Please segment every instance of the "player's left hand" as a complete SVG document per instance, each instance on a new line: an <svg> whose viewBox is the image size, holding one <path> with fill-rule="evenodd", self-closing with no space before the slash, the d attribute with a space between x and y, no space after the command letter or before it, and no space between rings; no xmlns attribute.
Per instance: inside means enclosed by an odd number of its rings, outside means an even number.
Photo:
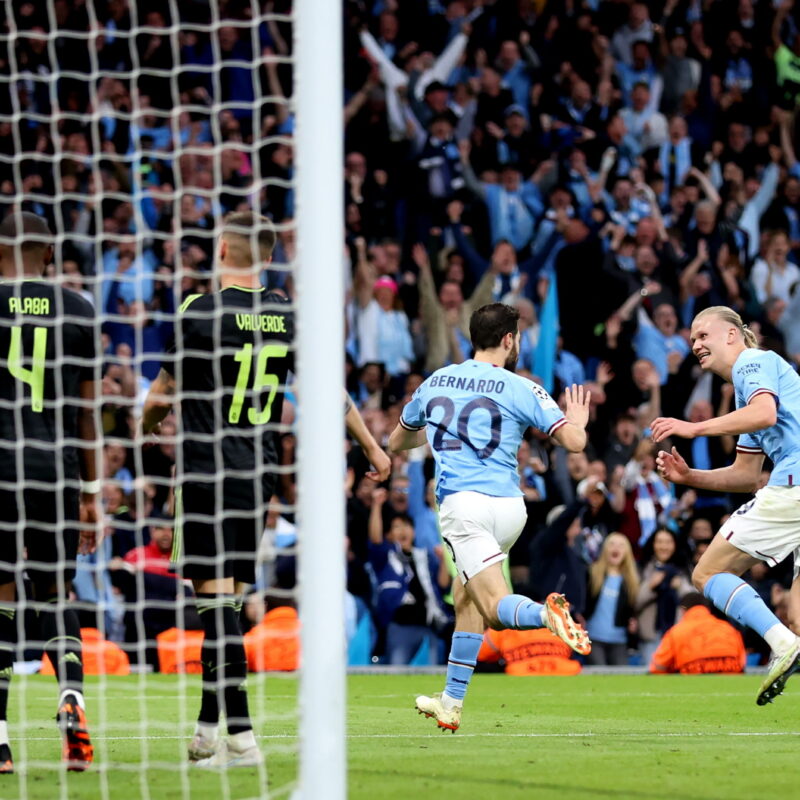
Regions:
<svg viewBox="0 0 800 800"><path fill-rule="evenodd" d="M567 387L564 391L565 397L565 416L567 421L583 429L588 425L590 407L591 393L582 386L573 384L571 388Z"/></svg>
<svg viewBox="0 0 800 800"><path fill-rule="evenodd" d="M696 424L672 418L663 418L659 417L650 424L652 438L655 443L660 442L670 436L677 436L681 438L692 439L696 437Z"/></svg>
<svg viewBox="0 0 800 800"><path fill-rule="evenodd" d="M142 450L147 450L160 443L158 438L161 432L161 424L159 423L153 426L149 431L145 431L143 425L143 421L140 421L136 435L136 439L141 442Z"/></svg>
<svg viewBox="0 0 800 800"><path fill-rule="evenodd" d="M81 530L78 547L78 553L82 555L88 555L95 552L97 544L96 543L96 533L92 530Z"/></svg>
<svg viewBox="0 0 800 800"><path fill-rule="evenodd" d="M378 448L368 454L370 462L374 469L365 473L366 477L376 482L382 482L388 479L391 472L391 459L383 449Z"/></svg>
<svg viewBox="0 0 800 800"><path fill-rule="evenodd" d="M673 483L686 484L690 474L690 469L687 463L680 455L674 446L671 452L663 451L659 452L656 458L656 467L659 475L663 478Z"/></svg>
<svg viewBox="0 0 800 800"><path fill-rule="evenodd" d="M82 494L80 499L79 518L81 524L89 526L85 529L81 530L79 539L78 552L84 555L92 553L96 550L97 543L96 538L96 526L98 519L98 515L96 495L92 494Z"/></svg>

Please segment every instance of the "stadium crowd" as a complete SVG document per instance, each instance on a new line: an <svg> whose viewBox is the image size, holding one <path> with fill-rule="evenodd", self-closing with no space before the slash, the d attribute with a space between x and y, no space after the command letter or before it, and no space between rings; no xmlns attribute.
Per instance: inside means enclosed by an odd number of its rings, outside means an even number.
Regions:
<svg viewBox="0 0 800 800"><path fill-rule="evenodd" d="M627 664L634 651L646 663L678 616L692 567L726 516L748 498L672 488L657 476L649 424L660 415L700 421L733 408L732 387L699 369L688 344L688 327L695 313L714 304L737 309L767 347L800 366L800 166L796 157L795 110L800 91L800 17L790 0L655 0L650 3L613 0L347 0L345 4L345 247L330 260L347 274L347 388L376 439L384 443L409 395L432 370L469 357L468 316L481 305L500 299L519 308L523 330L518 370L558 397L565 384L584 383L593 393L587 452L569 455L532 429L518 455L529 522L509 557L509 581L535 599L564 591L595 642L594 663ZM106 538L97 555L83 558L74 590L87 609L100 608L106 637L131 643L173 627L188 590L168 569L174 424L167 419L160 444L143 452L133 445L142 400L171 339L174 314L187 294L211 290L215 223L226 213L256 206L279 226L279 244L264 281L294 294L291 2L222 1L213 18L207 3L56 0L50 4L14 3L15 40L0 51L0 89L0 204L44 214L60 238L53 274L92 301L102 317ZM348 594L352 631L373 630L366 656L395 663L441 659L449 625L450 566L438 533L432 490L433 463L424 448L396 458L389 487L375 487L359 449L350 449L346 482ZM281 605L294 583L294 477L286 473L270 510L255 595ZM692 466L706 469L731 463L736 442L723 437L671 441ZM791 564L753 569L748 578L779 615L785 616ZM293 463L295 398L289 392L283 415L282 462ZM149 609L141 626L132 618L131 603L144 600Z"/></svg>

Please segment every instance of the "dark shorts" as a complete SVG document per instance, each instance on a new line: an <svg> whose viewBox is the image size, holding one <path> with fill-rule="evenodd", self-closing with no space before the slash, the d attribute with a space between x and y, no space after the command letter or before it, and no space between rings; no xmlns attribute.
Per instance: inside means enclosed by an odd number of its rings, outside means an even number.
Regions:
<svg viewBox="0 0 800 800"><path fill-rule="evenodd" d="M185 578L196 580L206 580L232 577L236 581L253 584L255 580L255 566L258 547L264 530L267 506L272 491L265 491L258 497L252 480L226 479L221 484L212 482L184 482L179 486L176 498L176 526L172 560ZM218 499L219 490L223 496Z"/></svg>
<svg viewBox="0 0 800 800"><path fill-rule="evenodd" d="M79 491L72 489L63 489L56 491L24 489L20 498L18 491L0 490L0 584L10 583L24 569L35 586L47 587L54 584L58 587L61 580L66 583L74 578L79 534Z"/></svg>

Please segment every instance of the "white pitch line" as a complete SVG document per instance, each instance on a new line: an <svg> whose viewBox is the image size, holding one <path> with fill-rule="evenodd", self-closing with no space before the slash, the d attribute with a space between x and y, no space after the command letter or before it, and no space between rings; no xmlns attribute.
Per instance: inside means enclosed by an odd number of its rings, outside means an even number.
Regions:
<svg viewBox="0 0 800 800"><path fill-rule="evenodd" d="M622 697L629 698L633 695L637 697L667 698L694 697L750 697L752 693L748 691L736 692L637 692L619 692L613 693L604 691L600 693L574 693L569 696L574 699L578 698L595 699L602 694L602 698L611 697ZM351 699L385 699L414 697L413 692L397 694L352 694ZM536 691L529 695L533 698L550 697L563 698L564 694L553 692L542 692ZM264 693L269 697L281 697L271 694L268 690ZM293 696L286 696L291 699Z"/></svg>
<svg viewBox="0 0 800 800"><path fill-rule="evenodd" d="M800 731L779 731L751 732L664 732L656 733L614 732L613 736L620 738L640 738L644 739L689 737L700 738L734 737L800 737ZM586 738L609 737L610 732L565 732L557 733L488 732L484 733L459 733L457 738ZM432 734L348 734L347 739L405 739L444 738L451 741L450 737L442 737L441 733ZM92 741L178 740L186 737L171 735L125 736L93 736ZM286 740L299 738L294 734L262 734L255 737L264 740ZM39 737L25 737L25 741L61 741L61 736L41 736Z"/></svg>
<svg viewBox="0 0 800 800"><path fill-rule="evenodd" d="M748 691L734 692L666 692L650 691L634 693L636 697L658 698L725 697L748 697L753 693ZM170 694L155 694L145 693L142 699L146 701L167 699L174 700L181 698L191 700L196 699L200 690L199 685L196 692L184 693L178 692ZM412 692L401 693L379 694L351 693L351 699L383 699L412 698L416 695ZM593 699L602 694L603 697L620 697L631 698L631 692L604 692L576 693L570 697ZM280 699L297 700L297 694L275 694L265 688L256 690L255 694L259 695L263 694L269 699ZM104 698L106 703L113 703L112 699L102 693L92 692L84 692L84 696L100 700ZM563 697L562 693L536 691L530 696L535 697ZM137 697L136 702L143 701Z"/></svg>

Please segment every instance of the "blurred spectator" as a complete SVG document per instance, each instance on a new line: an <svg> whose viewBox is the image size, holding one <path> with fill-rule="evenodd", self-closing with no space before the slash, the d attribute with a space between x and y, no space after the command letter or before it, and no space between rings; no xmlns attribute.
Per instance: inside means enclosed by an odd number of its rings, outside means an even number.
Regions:
<svg viewBox="0 0 800 800"><path fill-rule="evenodd" d="M360 237L356 242L358 262L355 281L356 301L355 322L359 365L369 362L381 362L389 376L394 377L408 373L414 356L408 320L399 297L397 283L389 276L378 277L367 259L366 242Z"/></svg>
<svg viewBox="0 0 800 800"><path fill-rule="evenodd" d="M430 266L429 256L422 245L415 245L413 249L414 260L419 269L420 313L427 340L427 354L425 360L425 371L430 372L450 363L458 363L471 356L471 345L468 333L469 319L473 311L491 301L495 279L494 264L486 273L470 297L465 300L460 286L452 281L445 281L437 292Z"/></svg>
<svg viewBox="0 0 800 800"><path fill-rule="evenodd" d="M153 644L157 635L171 628L200 627L199 623L187 625L183 599L187 593L175 572L170 570L174 523L169 516L161 512L153 512L154 523L150 527L150 542L130 550L123 558L113 557L108 565L114 583L123 593L129 610L126 637L127 641L134 641L142 629L148 642L146 653L147 661L155 666L157 662L157 653ZM141 629L136 621L141 618Z"/></svg>
<svg viewBox="0 0 800 800"><path fill-rule="evenodd" d="M663 87L661 102L661 109L666 114L672 114L680 110L681 102L687 92L696 90L700 84L702 73L701 64L694 58L688 56L689 44L684 29L679 29L669 38L667 52L661 72Z"/></svg>
<svg viewBox="0 0 800 800"><path fill-rule="evenodd" d="M640 584L636 602L638 625L639 649L643 663L648 664L662 637L675 623L680 598L693 590L675 534L667 528L660 528L651 538L644 550L642 558L643 566Z"/></svg>
<svg viewBox="0 0 800 800"><path fill-rule="evenodd" d="M563 593L570 601L573 615L582 617L585 607L587 576L587 561L582 545L583 528L581 518L585 500L579 499L566 506L555 506L548 514L545 526L534 539L531 548L531 561L530 580L531 592L534 597L545 597L554 590Z"/></svg>
<svg viewBox="0 0 800 800"><path fill-rule="evenodd" d="M790 245L789 238L785 231L780 230L774 232L769 236L764 257L756 260L751 272L750 279L758 302L763 305L769 298L778 298L787 303L791 300L791 288L800 281L800 270L797 265L788 260Z"/></svg>
<svg viewBox="0 0 800 800"><path fill-rule="evenodd" d="M626 493L626 501L621 528L636 552L640 552L650 539L660 525L667 525L677 504L672 487L661 479L655 469L655 461L656 447L651 440L643 440L639 444L633 458L627 463L622 479L622 486Z"/></svg>
<svg viewBox="0 0 800 800"><path fill-rule="evenodd" d="M639 587L639 579L630 543L621 533L611 533L605 540L599 557L590 570L589 585L586 614L587 630L592 641L592 650L588 658L591 665L623 665L628 663L627 647L628 635L636 633L635 605Z"/></svg>
<svg viewBox="0 0 800 800"><path fill-rule="evenodd" d="M636 2L631 5L627 23L617 30L612 39L612 50L615 58L625 64L631 64L633 60L633 42L651 42L653 38L653 25L650 19L648 7L645 3Z"/></svg>
<svg viewBox="0 0 800 800"><path fill-rule="evenodd" d="M391 664L409 664L424 642L428 649L428 664L440 663L441 640L436 631L444 631L449 619L441 604L441 593L450 587L450 576L443 558L440 564L429 551L414 546L414 526L408 514L395 514L384 536L382 508L387 498L386 490L376 489L373 493L373 500L369 521L369 561L375 575L377 596L376 606L378 623L385 628L387 661Z"/></svg>

